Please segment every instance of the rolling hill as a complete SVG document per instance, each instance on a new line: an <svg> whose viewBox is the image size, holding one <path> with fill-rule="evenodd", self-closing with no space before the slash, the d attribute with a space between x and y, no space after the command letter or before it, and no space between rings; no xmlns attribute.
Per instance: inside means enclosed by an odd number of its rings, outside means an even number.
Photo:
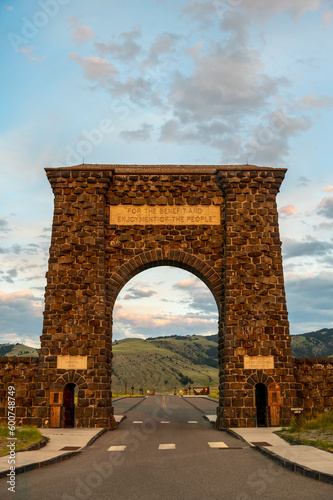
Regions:
<svg viewBox="0 0 333 500"><path fill-rule="evenodd" d="M112 389L113 393L124 392L126 381L128 393L133 384L136 393L141 387L145 393L146 389L169 393L174 390L185 386L195 386L218 385L218 370L217 347L216 343L201 336L182 337L178 336L142 340L138 339L123 339L114 343L113 350Z"/></svg>
<svg viewBox="0 0 333 500"><path fill-rule="evenodd" d="M134 393L139 393L139 389L148 390L155 390L161 393L169 393L176 388L199 386L218 386L218 352L217 348L218 334L205 337L197 335L191 336L178 336L150 338L145 340L134 338L115 341L113 345L112 389L114 394L124 392L126 383L127 392L131 393L131 387L134 386ZM333 328L291 336L292 352L294 357L326 357L333 356ZM37 349L20 344L1 344L0 349L0 356L38 356Z"/></svg>

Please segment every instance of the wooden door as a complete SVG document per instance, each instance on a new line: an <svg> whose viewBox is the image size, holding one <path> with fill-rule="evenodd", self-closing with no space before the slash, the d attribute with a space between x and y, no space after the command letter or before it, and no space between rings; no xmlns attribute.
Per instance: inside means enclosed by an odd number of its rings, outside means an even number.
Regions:
<svg viewBox="0 0 333 500"><path fill-rule="evenodd" d="M57 405L59 406L51 406L50 421L50 427L52 428L56 428L60 427L61 408L61 406Z"/></svg>

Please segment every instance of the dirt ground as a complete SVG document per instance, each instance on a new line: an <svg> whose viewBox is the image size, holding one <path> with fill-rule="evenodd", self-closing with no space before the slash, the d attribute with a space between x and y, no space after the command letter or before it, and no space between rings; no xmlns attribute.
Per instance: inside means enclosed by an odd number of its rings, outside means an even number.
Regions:
<svg viewBox="0 0 333 500"><path fill-rule="evenodd" d="M285 431L280 434L283 434L298 440L303 440L310 441L315 444L319 440L327 443L327 450L333 451L333 430L305 430L307 431L293 432L289 432ZM317 446L322 447L320 443L318 443Z"/></svg>

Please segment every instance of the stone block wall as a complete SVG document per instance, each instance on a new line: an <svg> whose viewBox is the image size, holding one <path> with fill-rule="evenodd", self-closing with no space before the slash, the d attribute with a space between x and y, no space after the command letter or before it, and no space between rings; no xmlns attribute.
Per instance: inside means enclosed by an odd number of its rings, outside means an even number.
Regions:
<svg viewBox="0 0 333 500"><path fill-rule="evenodd" d="M222 170L217 173L217 179L225 198L225 217L224 248L225 264L223 280L225 288L224 307L222 318L222 334L220 338L220 352L223 369L220 375L221 419L225 427L233 427L239 425L246 427L256 425L253 389L257 382L267 384L274 382L280 385L282 398L282 422L287 423L290 419L290 407L294 405L295 393L288 318L286 304L276 199L285 171L281 169L253 169L249 168L234 171ZM244 355L257 358L259 363L256 370L244 369ZM259 360L268 356L274 356L274 366L261 368Z"/></svg>
<svg viewBox="0 0 333 500"><path fill-rule="evenodd" d="M256 383L276 383L281 387L283 423L287 423L296 397L283 276L276 197L286 170L246 165L231 166L113 165L80 165L73 167L46 170L54 195L54 214L45 300L44 320L36 389L31 418L38 425L49 425L51 412L51 394L62 391L67 382L78 386L78 402L75 426L104 427L112 424L111 383L112 313L114 303L122 287L134 276L145 269L162 265L170 265L186 269L200 278L212 290L219 312L220 403L217 422L218 427L256 426L256 410L253 395ZM110 217L118 208L126 206L136 210L142 207L156 207L160 210L182 207L204 210L210 208L219 213L218 220L212 225L190 219L184 224L156 222L151 224L126 223L121 225L112 223ZM245 359L251 360L250 367L245 365ZM70 358L63 364L64 355Z"/></svg>
<svg viewBox="0 0 333 500"><path fill-rule="evenodd" d="M32 410L33 402L36 395L37 381L37 374L39 362L39 357L0 357L0 423L7 423L8 386L15 386L15 399L16 425L32 425Z"/></svg>
<svg viewBox="0 0 333 500"><path fill-rule="evenodd" d="M111 400L111 355L110 315L106 311L105 254L105 195L113 172L103 170L47 169L47 173L54 195L54 211L46 292L43 331L41 338L40 360L35 404L36 410L36 418L40 418L39 406L46 407L47 415L42 417L39 425L45 425L46 420L50 420L50 390L59 386L60 381L76 383L78 376L84 376L85 384L81 384L76 426L84 424L88 426L108 426L112 415ZM87 358L87 368L82 370L58 369L57 364L57 356L79 356ZM89 405L89 418L81 417Z"/></svg>
<svg viewBox="0 0 333 500"><path fill-rule="evenodd" d="M304 416L325 410L333 409L333 357L329 358L293 358L297 402L297 407L304 408Z"/></svg>

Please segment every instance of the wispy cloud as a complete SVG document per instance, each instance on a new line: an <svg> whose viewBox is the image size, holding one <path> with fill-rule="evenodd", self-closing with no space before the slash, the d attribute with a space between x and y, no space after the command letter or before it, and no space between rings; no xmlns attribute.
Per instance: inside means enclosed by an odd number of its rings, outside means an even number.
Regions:
<svg viewBox="0 0 333 500"><path fill-rule="evenodd" d="M318 214L330 219L333 219L333 197L325 197L320 203L317 209Z"/></svg>
<svg viewBox="0 0 333 500"><path fill-rule="evenodd" d="M297 213L296 208L294 207L295 206L290 204L285 206L284 206L279 209L278 212L286 216L295 216Z"/></svg>

